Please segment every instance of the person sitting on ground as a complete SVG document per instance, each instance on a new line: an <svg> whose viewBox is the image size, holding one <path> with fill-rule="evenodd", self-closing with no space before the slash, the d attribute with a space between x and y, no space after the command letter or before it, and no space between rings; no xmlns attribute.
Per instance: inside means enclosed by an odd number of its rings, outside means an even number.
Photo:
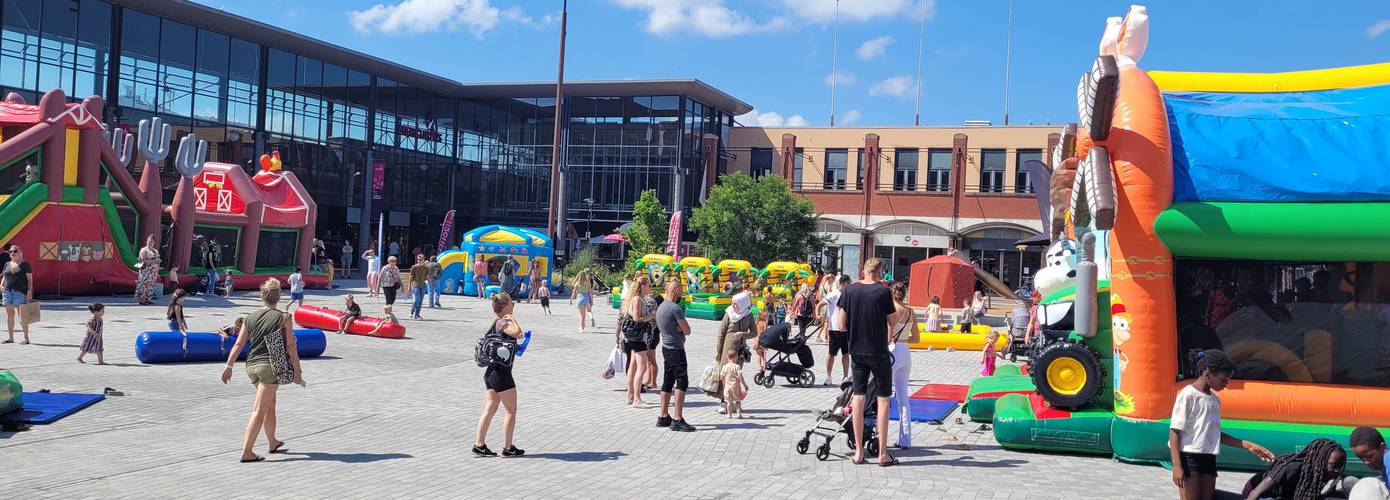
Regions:
<svg viewBox="0 0 1390 500"><path fill-rule="evenodd" d="M1330 439L1320 438L1312 440L1302 451L1280 456L1263 472L1257 473L1248 480L1242 493L1249 500L1259 500L1267 498L1282 500L1317 500L1321 498L1324 488L1330 481L1340 479L1347 457L1345 450L1338 444Z"/></svg>
<svg viewBox="0 0 1390 500"><path fill-rule="evenodd" d="M1352 431L1349 440L1352 452L1366 465L1371 469L1379 473L1379 477L1368 477L1356 481L1345 489L1349 492L1347 500L1390 500L1390 465L1386 459L1387 449L1385 438L1376 428L1368 426L1359 426Z"/></svg>
<svg viewBox="0 0 1390 500"><path fill-rule="evenodd" d="M355 302L354 296L350 294L345 297L345 308L342 316L339 322L338 334L342 334L346 333L346 329L352 322L361 316L361 309Z"/></svg>
<svg viewBox="0 0 1390 500"><path fill-rule="evenodd" d="M382 319L367 335L372 336L380 332L385 326L393 324L399 324L399 319L392 313L393 306L387 304L383 309L383 315Z"/></svg>
<svg viewBox="0 0 1390 500"><path fill-rule="evenodd" d="M241 329L244 324L244 317L237 317L233 324L222 327L218 332L219 335L224 338L237 336L241 330Z"/></svg>

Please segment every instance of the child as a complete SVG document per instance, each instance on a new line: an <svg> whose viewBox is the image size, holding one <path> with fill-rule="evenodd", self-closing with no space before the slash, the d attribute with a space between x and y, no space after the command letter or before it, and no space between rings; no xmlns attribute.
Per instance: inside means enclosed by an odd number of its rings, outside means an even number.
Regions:
<svg viewBox="0 0 1390 500"><path fill-rule="evenodd" d="M338 332L340 334L344 334L347 328L353 321L361 316L361 309L355 302L353 295L350 294L345 297L345 306L344 313L340 321Z"/></svg>
<svg viewBox="0 0 1390 500"><path fill-rule="evenodd" d="M1299 452L1279 456L1266 471L1257 473L1248 480L1241 495L1248 498L1270 498L1304 500L1323 498L1322 491L1329 481L1341 478L1348 454L1338 443L1326 438L1318 438L1313 440Z"/></svg>
<svg viewBox="0 0 1390 500"><path fill-rule="evenodd" d="M173 290L179 287L179 266L172 266L169 270L167 276L167 284L165 287L165 294L172 294Z"/></svg>
<svg viewBox="0 0 1390 500"><path fill-rule="evenodd" d="M742 418L742 401L747 391L747 385L740 366L737 362L737 352L731 349L726 356L727 363L723 366L720 375L723 380L725 407L726 415L730 418L734 418L735 412L739 413L737 418Z"/></svg>
<svg viewBox="0 0 1390 500"><path fill-rule="evenodd" d="M542 280L542 286L539 287L537 291L537 296L539 297L541 306L546 316L553 316L553 315L550 309L550 292L548 280Z"/></svg>
<svg viewBox="0 0 1390 500"><path fill-rule="evenodd" d="M1004 355L996 351L996 344L999 338L999 332L993 329L986 337L986 341L982 350L982 360L983 368L981 374L985 376L992 376L996 370L996 363L997 359L1004 359Z"/></svg>
<svg viewBox="0 0 1390 500"><path fill-rule="evenodd" d="M1196 381L1179 392L1173 407L1170 426L1169 444L1173 470L1173 482L1179 489L1181 498L1187 500L1209 500L1213 498L1217 476L1216 459L1221 445L1240 447L1267 462L1274 460L1273 454L1261 445L1233 437L1221 431L1220 398L1215 394L1227 386L1234 371L1234 364L1223 351L1213 349L1199 353L1195 368L1199 374Z"/></svg>
<svg viewBox="0 0 1390 500"><path fill-rule="evenodd" d="M103 341L102 332L103 324L102 317L104 313L104 305L100 302L91 304L88 308L92 315L92 319L87 322L86 327L86 336L81 345L79 355L77 361L85 364L84 357L89 353L96 353L98 360L97 365L105 365L103 354Z"/></svg>
<svg viewBox="0 0 1390 500"><path fill-rule="evenodd" d="M225 338L226 337L234 337L238 336L244 323L244 317L238 317L232 325L225 326L218 331L218 334Z"/></svg>
<svg viewBox="0 0 1390 500"><path fill-rule="evenodd" d="M175 291L171 297L170 302L166 310L166 318L168 321L169 330L175 332L187 332L187 328L184 313L184 300L186 293L184 290L180 289Z"/></svg>
<svg viewBox="0 0 1390 500"><path fill-rule="evenodd" d="M389 324L400 324L397 318L392 311L392 305L385 305L383 310L384 316L374 329L368 333L369 336L377 334L383 327Z"/></svg>
<svg viewBox="0 0 1390 500"><path fill-rule="evenodd" d="M286 305L286 310L290 311L290 306L298 302L300 306L303 306L304 292L304 283L300 267L295 265L293 273L288 276L288 281L290 288L290 300Z"/></svg>
<svg viewBox="0 0 1390 500"><path fill-rule="evenodd" d="M934 333L940 331L941 315L940 297L935 295L931 297L930 303L925 309L927 332Z"/></svg>
<svg viewBox="0 0 1390 500"><path fill-rule="evenodd" d="M232 273L232 268L228 267L225 271L224 288L225 297L229 298L232 297L233 292L234 288L234 279Z"/></svg>

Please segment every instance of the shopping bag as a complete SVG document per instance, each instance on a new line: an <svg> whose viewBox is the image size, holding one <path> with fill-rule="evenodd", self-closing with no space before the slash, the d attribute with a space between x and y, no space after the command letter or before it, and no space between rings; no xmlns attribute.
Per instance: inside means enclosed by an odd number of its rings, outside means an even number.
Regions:
<svg viewBox="0 0 1390 500"><path fill-rule="evenodd" d="M715 363L711 363L704 371L699 383L699 388L706 393L712 394L716 392L718 377L717 367Z"/></svg>
<svg viewBox="0 0 1390 500"><path fill-rule="evenodd" d="M601 377L605 379L610 379L618 374L625 373L628 360L626 355L620 347L615 346L608 359L607 363L601 372Z"/></svg>
<svg viewBox="0 0 1390 500"><path fill-rule="evenodd" d="M20 306L21 322L26 325L41 322L41 314L40 303L36 301L26 303Z"/></svg>

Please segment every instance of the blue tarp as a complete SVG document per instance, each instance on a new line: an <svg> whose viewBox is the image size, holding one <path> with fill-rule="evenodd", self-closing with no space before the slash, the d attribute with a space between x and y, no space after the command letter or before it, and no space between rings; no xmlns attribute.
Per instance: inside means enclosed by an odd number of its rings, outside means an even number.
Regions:
<svg viewBox="0 0 1390 500"><path fill-rule="evenodd" d="M1341 202L1390 201L1390 86L1380 86L1310 92L1264 93L1177 92L1164 94L1172 140L1174 176L1174 201L1289 202Z"/></svg>
<svg viewBox="0 0 1390 500"><path fill-rule="evenodd" d="M22 397L23 403L22 407L0 416L0 422L10 422L39 425L51 423L104 399L104 394L57 393L41 392L24 392Z"/></svg>
<svg viewBox="0 0 1390 500"><path fill-rule="evenodd" d="M943 420L961 404L956 401L930 399L908 398L911 409L911 421L916 422L930 422ZM898 409L897 398L890 399L890 420L898 421Z"/></svg>

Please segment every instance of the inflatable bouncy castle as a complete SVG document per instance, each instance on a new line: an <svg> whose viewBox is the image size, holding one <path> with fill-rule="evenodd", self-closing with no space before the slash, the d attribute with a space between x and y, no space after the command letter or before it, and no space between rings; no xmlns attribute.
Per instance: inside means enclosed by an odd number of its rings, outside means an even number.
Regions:
<svg viewBox="0 0 1390 500"><path fill-rule="evenodd" d="M1005 447L1109 454L1134 462L1167 462L1168 421L1177 392L1195 379L1195 352L1223 348L1237 364L1232 383L1221 394L1224 431L1282 454L1295 451L1316 437L1345 443L1354 425L1390 426L1390 272L1390 153L1390 64L1277 74L1152 73L1137 66L1147 43L1147 11L1135 6L1126 18L1108 18L1098 57L1078 86L1079 126L1067 128L1051 159L1052 243L1035 283L1043 298L1039 313L1044 339L1028 353L1028 371L977 379L972 385L966 408L973 419L993 422L996 439ZM1262 468L1253 455L1225 450L1218 461L1225 468ZM1352 459L1347 470L1365 475L1365 465Z"/></svg>
<svg viewBox="0 0 1390 500"><path fill-rule="evenodd" d="M436 255L436 261L442 266L441 281L442 289L447 293L476 296L478 292L474 279L474 264L480 260L488 265L488 275L484 277L485 287L500 284L499 277L503 263L514 258L520 265L515 275L523 290L529 285L522 279L528 275L532 266L539 266L541 279L551 280L553 253L550 238L534 230L500 225L490 225L473 229L463 234L460 245Z"/></svg>

